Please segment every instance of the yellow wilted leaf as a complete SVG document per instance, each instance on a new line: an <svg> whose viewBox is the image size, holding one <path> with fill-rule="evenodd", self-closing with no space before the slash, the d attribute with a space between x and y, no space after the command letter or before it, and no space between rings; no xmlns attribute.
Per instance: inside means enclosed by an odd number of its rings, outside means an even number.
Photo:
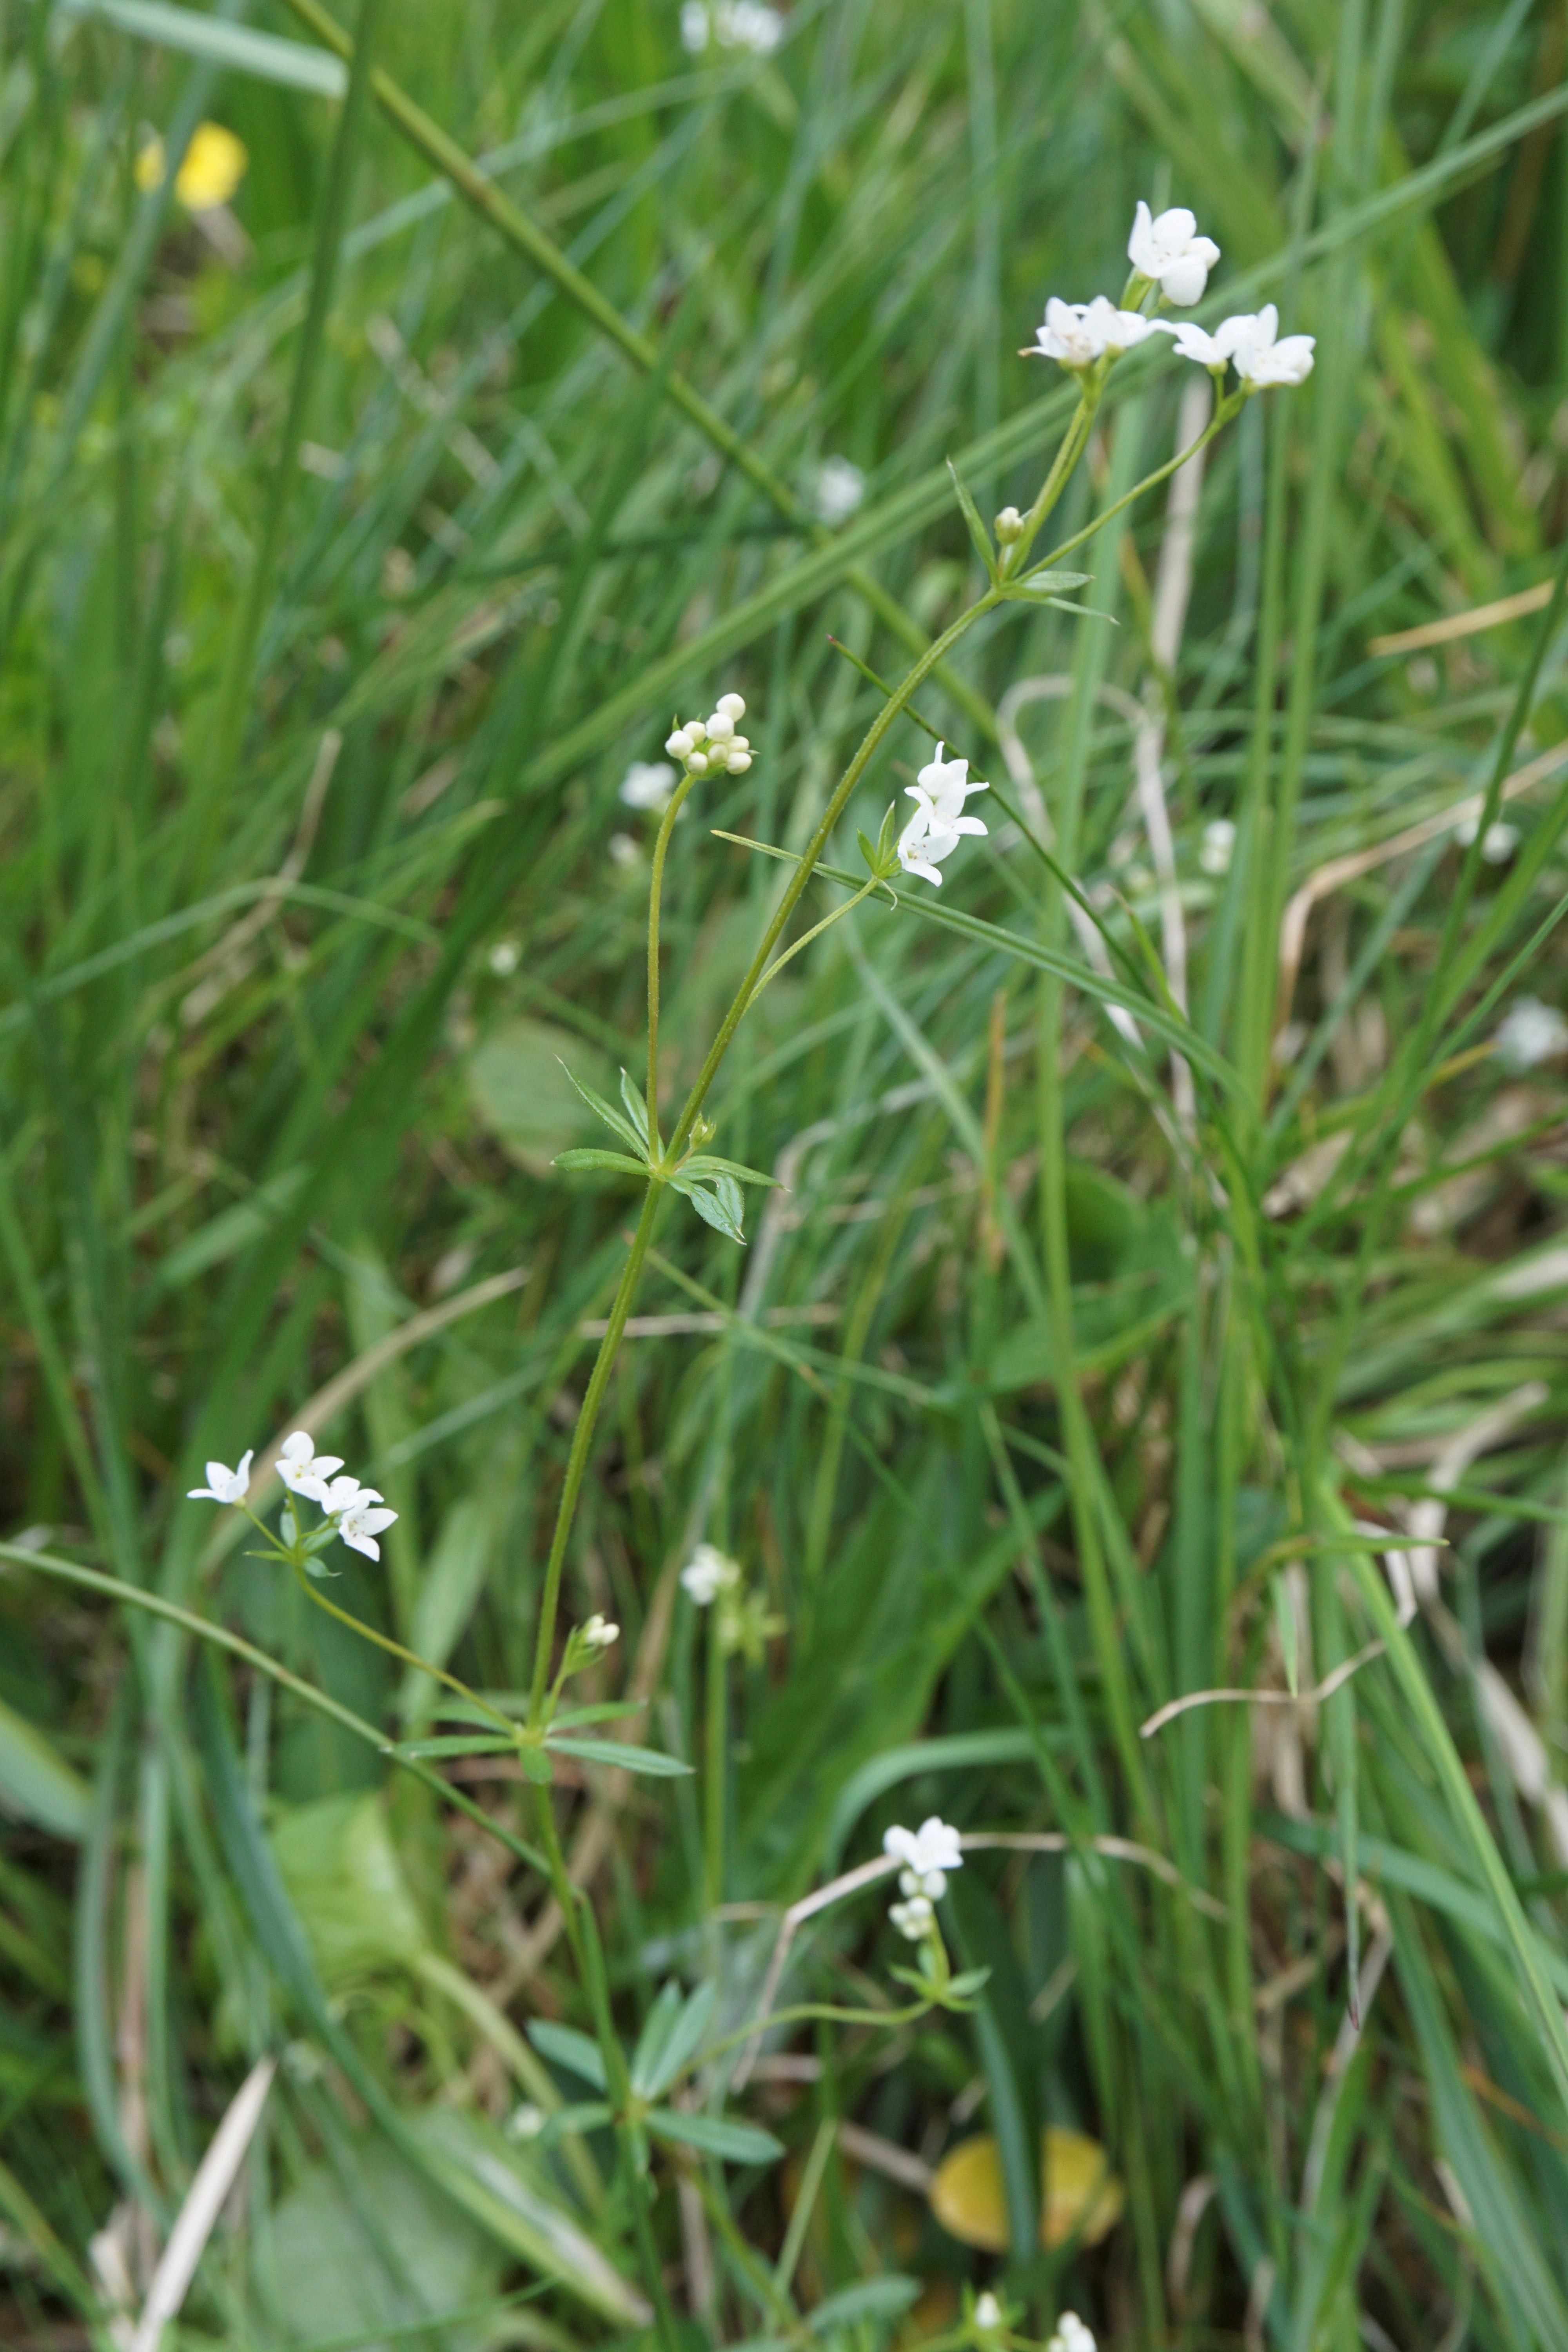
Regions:
<svg viewBox="0 0 1568 2352"><path fill-rule="evenodd" d="M1047 2126L1041 2137L1043 2201L1040 2235L1042 2244L1052 2249L1080 2231L1084 2243L1096 2244L1113 2228L1124 2207L1124 2191L1119 2178L1110 2172L1105 2148L1089 2136L1057 2126ZM941 2224L960 2242L993 2252L1005 2252L1010 2242L998 2145L991 2135L978 2135L962 2143L937 2167L929 2194L931 2208Z"/></svg>

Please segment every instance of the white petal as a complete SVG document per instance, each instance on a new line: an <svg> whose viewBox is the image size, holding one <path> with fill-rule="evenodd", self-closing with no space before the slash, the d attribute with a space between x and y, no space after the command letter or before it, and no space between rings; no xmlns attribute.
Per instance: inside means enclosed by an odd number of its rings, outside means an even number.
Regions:
<svg viewBox="0 0 1568 2352"><path fill-rule="evenodd" d="M287 1435L280 1449L280 1458L294 1462L310 1462L314 1453L313 1440L308 1432L298 1430Z"/></svg>

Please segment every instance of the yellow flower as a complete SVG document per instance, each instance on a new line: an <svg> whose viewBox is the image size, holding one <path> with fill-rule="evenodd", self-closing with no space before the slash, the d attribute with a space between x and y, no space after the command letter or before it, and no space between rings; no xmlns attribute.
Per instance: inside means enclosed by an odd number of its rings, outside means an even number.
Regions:
<svg viewBox="0 0 1568 2352"><path fill-rule="evenodd" d="M192 212L210 210L229 203L248 166L248 154L244 145L227 128L205 121L194 131L174 182L176 197ZM162 185L167 168L163 141L154 134L143 144L136 159L135 176L138 186L145 193Z"/></svg>

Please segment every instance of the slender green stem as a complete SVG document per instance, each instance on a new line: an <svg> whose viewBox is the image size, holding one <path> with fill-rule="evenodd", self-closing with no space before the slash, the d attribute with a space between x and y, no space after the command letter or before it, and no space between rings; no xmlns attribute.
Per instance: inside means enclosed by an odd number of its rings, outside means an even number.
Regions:
<svg viewBox="0 0 1568 2352"><path fill-rule="evenodd" d="M1237 390L1220 402L1205 429L1190 445L1145 477L1106 509L1097 513L1082 529L1051 551L1037 568L1053 569L1062 558L1075 551L1146 492L1172 476L1216 436L1217 433L1238 413L1248 394Z"/></svg>
<svg viewBox="0 0 1568 2352"><path fill-rule="evenodd" d="M544 1854L509 1831L475 1801L419 1759L400 1752L385 1733L241 1637L154 1592L58 1556L0 1542L0 1559L54 1576L161 1619L233 1655L381 1754L387 1755L401 1768L497 1839L514 1857L542 1876L549 1874Z"/></svg>
<svg viewBox="0 0 1568 2352"><path fill-rule="evenodd" d="M710 1915L722 1899L722 1888L726 1806L725 1774L727 1732L728 1663L720 1635L719 1600L707 1610L706 1715L704 1809L706 1903Z"/></svg>
<svg viewBox="0 0 1568 2352"><path fill-rule="evenodd" d="M301 1562L290 1558L288 1562L304 1596L331 1617L400 1661L437 1679L467 1700L510 1736L516 1736L517 1724L463 1682L332 1602L319 1591Z"/></svg>
<svg viewBox="0 0 1568 2352"><path fill-rule="evenodd" d="M564 1556L595 1424L651 1237L662 1184L650 1182L574 1429L546 1569L538 1624L529 1717L531 1730L541 1727L547 1691Z"/></svg>
<svg viewBox="0 0 1568 2352"><path fill-rule="evenodd" d="M688 770L675 790L660 822L653 854L647 928L647 1082L648 1144L650 1159L659 1152L658 1100L658 1033L660 993L659 936L662 877L670 834L680 808L696 778Z"/></svg>
<svg viewBox="0 0 1568 2352"><path fill-rule="evenodd" d="M1057 503L1087 444L1103 390L1106 371L1101 370L1083 382L1079 405L1018 537L1004 553L1003 577L1016 578L1026 561L1031 545Z"/></svg>
<svg viewBox="0 0 1568 2352"><path fill-rule="evenodd" d="M750 1001L753 1005L763 991L793 958L801 953L807 946L884 885L884 878L872 875L853 896L814 926L775 960L760 979Z"/></svg>

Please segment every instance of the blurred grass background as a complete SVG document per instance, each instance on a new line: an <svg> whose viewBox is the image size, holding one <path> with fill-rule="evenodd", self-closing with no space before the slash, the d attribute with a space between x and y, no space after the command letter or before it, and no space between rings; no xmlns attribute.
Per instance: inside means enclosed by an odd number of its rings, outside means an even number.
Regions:
<svg viewBox="0 0 1568 2352"><path fill-rule="evenodd" d="M616 1373L568 1565L571 1603L624 1629L603 1685L647 1701L634 1732L703 1767L690 1780L631 1782L593 1766L562 1791L630 2039L660 1983L716 1979L727 2025L752 2015L780 1908L931 1810L967 1829L1065 1832L1070 1850L973 1857L951 1923L964 1963L990 1966L980 2013L891 2034L783 2029L736 2097L790 2148L754 2172L661 2159L657 2214L694 2342L852 2342L858 2352L955 2322L964 2282L1005 2287L1039 2326L1071 2302L1114 2346L1568 2347L1568 2108L1531 1969L1568 1989L1568 1485L1563 1061L1490 1048L1510 1003L1561 1003L1562 633L1547 646L1513 767L1526 777L1455 941L1456 806L1482 785L1541 628L1539 612L1460 617L1537 586L1563 537L1568 456L1565 33L1561 5L858 0L793 7L772 56L682 46L673 0L491 0L444 10L362 0L356 24L386 79L344 81L318 10L272 2L202 17L210 51L123 0L91 10L0 0L0 2336L8 2346L131 2343L192 2171L247 2069L282 2059L240 2182L167 2342L561 2351L639 2329L628 2221L592 2139L561 2152L506 2133L519 2103L573 2096L518 2038L540 2016L586 2022L540 1882L376 1742L428 1727L433 1692L298 1602L179 1497L336 1384L314 1425L402 1514L378 1568L343 1554L345 1604L476 1684L526 1685L541 1564L575 1403L621 1260L628 1196L551 1173L561 1149L595 1139L558 1067L610 1087L640 1053L648 820L617 797L673 713L738 685L756 750L677 830L665 899L672 1092L691 1076L778 887L710 827L799 844L878 703L830 641L893 676L979 578L942 462L959 457L982 509L1027 503L1072 403L1016 356L1050 293L1115 292L1139 196L1189 204L1224 248L1215 292L1320 340L1306 391L1255 402L1211 457L1191 530L1160 493L1095 542L1089 599L1115 626L1015 610L968 642L922 709L1036 824L1047 814L1113 931L1129 902L1168 949L1179 906L1205 1035L1239 1071L1250 1112L1191 1152L1161 1050L1070 992L1060 1053L1041 1066L1040 982L985 942L872 908L799 958L751 1016L714 1097L718 1150L776 1170L744 1255L672 1206ZM1376 1633L1354 1520L1438 1538L1405 1664L1371 1663L1322 1706L1212 1706L1142 1742L1135 1727L1205 1685L1308 1691ZM1069 530L1174 447L1187 374L1162 348L1119 370L1062 524ZM897 1943L866 1897L798 1937L785 1997L888 2003ZM1120 2185L1115 2227L1033 2243L1047 2126L1096 2141ZM706 1537L783 1623L713 1673L675 1578ZM1016 831L996 818L941 898L1033 937L1041 880ZM167 1622L72 1589L38 1557L76 1561L259 1643L359 1729ZM931 2169L969 2134L1001 2150L982 2249L932 2215ZM137 169L153 132L172 173L194 127L216 122L248 160L219 206ZM1070 1242L1076 1434L1062 1409L1062 1290L1035 1238L1059 1184ZM855 819L874 833L925 755L897 729ZM527 1835L526 1791L503 1777L461 1784ZM1171 848L1146 825L1139 741L1163 769ZM1415 1088L1399 1059L1451 980Z"/></svg>

